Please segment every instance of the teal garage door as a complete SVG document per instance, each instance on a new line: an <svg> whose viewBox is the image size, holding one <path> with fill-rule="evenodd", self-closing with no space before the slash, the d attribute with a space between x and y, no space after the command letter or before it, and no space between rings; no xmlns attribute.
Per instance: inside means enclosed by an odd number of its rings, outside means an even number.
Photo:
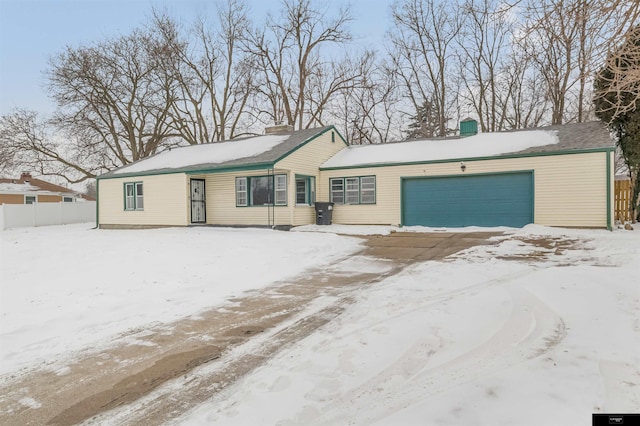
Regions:
<svg viewBox="0 0 640 426"><path fill-rule="evenodd" d="M405 226L417 225L437 227L490 226L503 226L520 227L533 222L533 172L518 172L493 174L444 177L406 178L402 180L402 219Z"/></svg>

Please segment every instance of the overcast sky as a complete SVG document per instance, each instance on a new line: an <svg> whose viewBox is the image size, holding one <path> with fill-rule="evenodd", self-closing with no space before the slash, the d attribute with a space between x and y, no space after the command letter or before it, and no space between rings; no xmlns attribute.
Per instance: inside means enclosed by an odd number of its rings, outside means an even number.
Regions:
<svg viewBox="0 0 640 426"><path fill-rule="evenodd" d="M127 32L132 28L141 25L149 15L152 7L165 8L182 22L188 24L199 14L213 14L215 10L215 0L0 0L0 116L17 107L49 113L55 108L45 93L43 73L47 66L48 58L60 51L67 45L76 46ZM351 0L353 19L351 30L361 43L374 48L380 45L387 27L389 7L393 0ZM280 9L280 0L248 0L255 22L261 22L268 10L276 12ZM335 0L334 4L340 4L340 0Z"/></svg>

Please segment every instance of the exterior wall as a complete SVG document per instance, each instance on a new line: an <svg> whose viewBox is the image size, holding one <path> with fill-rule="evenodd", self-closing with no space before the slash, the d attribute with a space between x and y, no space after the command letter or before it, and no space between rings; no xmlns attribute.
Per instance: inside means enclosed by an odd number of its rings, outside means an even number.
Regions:
<svg viewBox="0 0 640 426"><path fill-rule="evenodd" d="M337 132L330 130L302 146L275 164L273 171L264 170L239 171L189 176L189 178L204 178L206 194L206 223L220 225L292 226L315 223L315 209L312 205L295 205L295 181L296 175L312 176L316 178L316 194L319 194L319 186L323 184L320 179L319 166L328 159L346 146ZM258 206L236 207L235 181L236 177L266 176L270 173L287 175L287 206ZM332 131L335 135L332 143Z"/></svg>
<svg viewBox="0 0 640 426"><path fill-rule="evenodd" d="M235 177L267 176L270 172L266 170L240 171L224 173L209 174L205 176L189 176L189 178L204 178L206 195L206 223L220 225L286 226L291 225L291 204L289 186L290 177L288 176L288 194L289 201L287 206L256 206L236 207ZM276 170L276 174L283 174L282 172Z"/></svg>
<svg viewBox="0 0 640 426"><path fill-rule="evenodd" d="M0 204L24 204L24 195L22 194L0 194Z"/></svg>
<svg viewBox="0 0 640 426"><path fill-rule="evenodd" d="M372 175L376 176L376 205L336 205L333 214L333 222L344 224L380 224L401 225L401 177L461 175L513 171L534 170L534 222L540 225L578 227L608 227L607 197L612 194L607 187L607 173L611 173L611 154L603 152L560 155L489 160L465 161L466 171L462 173L459 162L359 168L321 171L321 183L318 193L318 199L329 200L329 179L335 177L367 176Z"/></svg>
<svg viewBox="0 0 640 426"><path fill-rule="evenodd" d="M290 171L288 182L288 204L293 207L290 210L291 216L290 223L293 225L299 225L315 223L315 207L307 205L295 205L295 175L314 176L316 183L316 199L319 201L325 201L329 198L320 198L321 186L326 186L328 182L320 179L319 166L338 152L345 148L346 146L339 133L333 130L329 130L323 134L300 148L276 164L275 168Z"/></svg>
<svg viewBox="0 0 640 426"><path fill-rule="evenodd" d="M99 222L101 226L118 225L184 226L188 224L189 209L187 204L188 194L187 187L188 179L184 173L172 174L132 177L122 178L102 179L98 180L99 202L98 208ZM124 184L128 182L143 182L144 210L139 211L124 211Z"/></svg>
<svg viewBox="0 0 640 426"><path fill-rule="evenodd" d="M38 195L37 198L37 202L43 203L48 202L59 202L63 201L61 196L49 195Z"/></svg>

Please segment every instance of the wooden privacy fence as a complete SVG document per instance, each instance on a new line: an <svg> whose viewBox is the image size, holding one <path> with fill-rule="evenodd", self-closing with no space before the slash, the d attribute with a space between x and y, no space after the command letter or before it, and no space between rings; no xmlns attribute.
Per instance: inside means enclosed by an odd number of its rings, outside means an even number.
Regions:
<svg viewBox="0 0 640 426"><path fill-rule="evenodd" d="M614 191L615 219L623 223L629 221L633 221L632 212L630 209L631 205L632 191L631 181L628 179L624 180L614 180Z"/></svg>

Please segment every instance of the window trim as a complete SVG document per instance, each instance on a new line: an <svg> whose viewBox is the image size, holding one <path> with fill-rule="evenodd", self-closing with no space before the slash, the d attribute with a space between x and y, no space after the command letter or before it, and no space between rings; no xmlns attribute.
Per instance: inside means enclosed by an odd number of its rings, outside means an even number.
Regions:
<svg viewBox="0 0 640 426"><path fill-rule="evenodd" d="M330 202L332 202L336 204L344 204L345 196L345 186L344 178L330 178L329 181L329 196ZM339 191L334 191L333 188L333 183L334 181L342 183L341 184L342 189ZM336 202L334 199L334 192L338 192L342 194L342 202Z"/></svg>
<svg viewBox="0 0 640 426"><path fill-rule="evenodd" d="M62 198L62 202L72 203L74 202L74 198L72 197L67 196L63 196Z"/></svg>
<svg viewBox="0 0 640 426"><path fill-rule="evenodd" d="M295 175L295 196L294 200L296 206L311 206L315 204L316 192L315 184L316 178L315 176L301 175ZM298 182L304 182L305 186L305 202L298 202Z"/></svg>
<svg viewBox="0 0 640 426"><path fill-rule="evenodd" d="M329 199L336 204L345 205L372 205L377 204L377 180L376 175L367 175L363 176L353 176L329 178ZM357 191L358 195L358 202L347 202L347 180L353 180L357 178L358 187ZM373 202L363 202L363 184L362 186L363 179L369 179L370 177L373 181L373 189L366 189L367 192L372 192L373 198ZM333 182L341 182L342 190L340 191L333 191ZM334 192L342 193L342 202L336 202L334 198ZM356 190L352 189L349 191L353 194Z"/></svg>
<svg viewBox="0 0 640 426"><path fill-rule="evenodd" d="M127 182L123 183L124 197L124 211L144 211L144 185L142 181L136 181L132 182ZM131 197L132 201L132 208L127 208L127 197ZM127 189L130 185L133 189L133 192L131 196L127 195ZM138 195L138 187L142 188L142 195ZM139 197L143 203L138 202ZM137 206L142 203L142 207Z"/></svg>
<svg viewBox="0 0 640 426"><path fill-rule="evenodd" d="M37 197L37 195L24 195L24 203L25 205L30 204L35 204L38 202ZM27 201L28 198L33 198L33 202L30 203L28 202Z"/></svg>
<svg viewBox="0 0 640 426"><path fill-rule="evenodd" d="M236 185L235 189L236 195L236 207L269 207L273 206L278 207L286 207L288 204L288 181L287 174L280 173L280 174L265 175L243 176L235 178ZM272 203L256 205L253 204L253 197L251 191L251 180L259 178L271 178L271 182L269 188L271 189ZM238 203L238 182L244 180L245 184L246 202L243 204ZM276 188L277 181L282 179L283 177L284 179L283 183L281 180L282 187ZM277 193L284 194L283 198L278 201L277 198Z"/></svg>
<svg viewBox="0 0 640 426"><path fill-rule="evenodd" d="M236 205L236 207L246 207L249 205L248 190L248 178L246 177L236 177L235 180ZM244 190L240 190L238 189L238 185L240 181L244 181ZM239 194L244 194L244 203L240 203L239 200Z"/></svg>

